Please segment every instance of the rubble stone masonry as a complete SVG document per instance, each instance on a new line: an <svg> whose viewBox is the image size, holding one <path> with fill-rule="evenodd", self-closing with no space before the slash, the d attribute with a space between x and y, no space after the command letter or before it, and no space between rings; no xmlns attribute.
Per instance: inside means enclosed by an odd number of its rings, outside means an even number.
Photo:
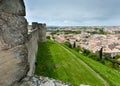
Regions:
<svg viewBox="0 0 120 86"><path fill-rule="evenodd" d="M25 12L25 7L23 1L24 0L0 0L0 86L8 86L13 85L13 84L18 82L23 78L25 77L27 72L28 72L29 67L28 60L28 51L26 46L25 43L27 39L27 32L28 34L27 26L27 22L25 18L24 17L26 13Z"/></svg>

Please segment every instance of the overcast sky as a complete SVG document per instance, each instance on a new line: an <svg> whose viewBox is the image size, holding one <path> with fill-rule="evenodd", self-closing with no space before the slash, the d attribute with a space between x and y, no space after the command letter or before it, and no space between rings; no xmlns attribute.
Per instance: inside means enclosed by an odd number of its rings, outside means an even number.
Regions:
<svg viewBox="0 0 120 86"><path fill-rule="evenodd" d="M31 22L30 23L34 21L34 22L38 21L36 22L46 23L48 25L61 26L94 26L98 25L101 26L105 25L109 26L116 25L120 25L120 0L24 0L26 5L26 10L27 14L26 19L27 17L28 22Z"/></svg>

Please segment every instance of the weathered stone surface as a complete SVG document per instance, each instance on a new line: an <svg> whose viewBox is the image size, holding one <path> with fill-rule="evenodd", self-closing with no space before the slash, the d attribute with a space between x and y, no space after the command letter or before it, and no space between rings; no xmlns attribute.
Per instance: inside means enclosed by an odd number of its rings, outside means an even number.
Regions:
<svg viewBox="0 0 120 86"><path fill-rule="evenodd" d="M32 22L32 29L38 29L38 23L36 22Z"/></svg>
<svg viewBox="0 0 120 86"><path fill-rule="evenodd" d="M68 83L65 83L61 81L50 78L41 76L35 76L31 77L28 77L23 80L20 86L73 86Z"/></svg>
<svg viewBox="0 0 120 86"><path fill-rule="evenodd" d="M25 6L23 0L0 0L0 12L4 12L7 13L21 16L25 16Z"/></svg>
<svg viewBox="0 0 120 86"><path fill-rule="evenodd" d="M19 46L12 48L8 50L2 51L0 53L0 77L1 75L0 80L0 86L9 86L14 83L17 82L23 78L24 78L28 70L28 64L26 64L27 58L26 60L27 54L26 47L22 45L19 45Z"/></svg>
<svg viewBox="0 0 120 86"><path fill-rule="evenodd" d="M1 75L0 80L0 86L2 83L2 86L8 86L20 80L26 75L26 71L27 72L29 67L28 66L28 61L27 57L28 57L27 49L25 45L25 42L27 38L27 23L25 18L21 16L17 16L10 14L2 12L0 14L0 53L1 51L0 58L0 63L3 65L0 65L1 69L0 70L1 70L0 74L4 73L8 73L7 74ZM3 52L11 53L9 54L11 55L7 54L3 54ZM5 56L6 58L6 59L4 58ZM14 61L13 63L11 62ZM8 60L7 58L8 56ZM5 71L4 69L5 67Z"/></svg>
<svg viewBox="0 0 120 86"><path fill-rule="evenodd" d="M30 76L32 76L34 74L35 66L35 61L37 53L38 47L38 39L39 41L38 34L38 29L35 30L34 30L29 34L29 38L27 43L26 43L28 50L28 61L30 65L30 69L27 75Z"/></svg>
<svg viewBox="0 0 120 86"><path fill-rule="evenodd" d="M35 30L33 30L28 36L27 24L27 20L24 18L25 14L25 7L23 1L24 0L0 0L0 86L68 86L70 85L56 80L47 78L45 77L40 77L36 76L30 77L34 74L35 64L35 58L37 51L38 47L37 43L39 39L40 42L45 42L46 36L46 24L37 24L37 26L35 26ZM27 78L26 76L31 76Z"/></svg>
<svg viewBox="0 0 120 86"><path fill-rule="evenodd" d="M21 16L16 16L9 14L5 13L1 13L0 18L0 27L2 34L3 37L2 37L5 43L9 44L10 46L14 46L18 45L23 44L25 43L27 36L27 32L28 34L27 29L27 22L25 18Z"/></svg>
<svg viewBox="0 0 120 86"><path fill-rule="evenodd" d="M46 24L39 23L38 25L39 31L39 41L42 42L46 42Z"/></svg>
<svg viewBox="0 0 120 86"><path fill-rule="evenodd" d="M13 86L13 84L18 82L25 77L27 73L29 68L28 59L28 51L26 46L25 43L28 36L27 33L28 33L27 28L27 22L25 18L24 17L25 13L25 9L24 5L23 0L0 0L0 86Z"/></svg>
<svg viewBox="0 0 120 86"><path fill-rule="evenodd" d="M26 43L28 50L28 61L30 65L30 69L27 75L30 76L32 76L34 74L35 66L35 60L37 52L38 46L38 41L43 42L45 42L46 36L46 32L45 28L46 30L46 25L45 24L41 24L41 25L40 29L39 26L37 22L33 22L32 25L33 30L32 28L31 31L29 33L28 41Z"/></svg>

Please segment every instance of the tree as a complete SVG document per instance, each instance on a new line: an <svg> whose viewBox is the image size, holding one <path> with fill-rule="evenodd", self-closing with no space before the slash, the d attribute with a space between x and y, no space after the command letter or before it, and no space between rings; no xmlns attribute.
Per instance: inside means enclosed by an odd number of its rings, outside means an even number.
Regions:
<svg viewBox="0 0 120 86"><path fill-rule="evenodd" d="M106 34L108 33L104 31L104 28L100 28L99 30L99 34Z"/></svg>
<svg viewBox="0 0 120 86"><path fill-rule="evenodd" d="M76 46L76 42L73 43L73 48L77 47Z"/></svg>
<svg viewBox="0 0 120 86"><path fill-rule="evenodd" d="M102 47L99 52L99 56L101 60L102 59L102 55L103 49Z"/></svg>
<svg viewBox="0 0 120 86"><path fill-rule="evenodd" d="M87 56L91 53L91 51L86 49L84 49L83 52L84 55Z"/></svg>
<svg viewBox="0 0 120 86"><path fill-rule="evenodd" d="M88 56L88 57L93 59L97 61L99 61L99 56L98 55L91 52Z"/></svg>
<svg viewBox="0 0 120 86"><path fill-rule="evenodd" d="M120 55L116 55L115 58L116 59L120 58Z"/></svg>
<svg viewBox="0 0 120 86"><path fill-rule="evenodd" d="M68 42L64 42L64 43L67 47L72 48L72 47L71 43L67 41Z"/></svg>
<svg viewBox="0 0 120 86"><path fill-rule="evenodd" d="M45 37L48 39L50 39L50 36Z"/></svg>

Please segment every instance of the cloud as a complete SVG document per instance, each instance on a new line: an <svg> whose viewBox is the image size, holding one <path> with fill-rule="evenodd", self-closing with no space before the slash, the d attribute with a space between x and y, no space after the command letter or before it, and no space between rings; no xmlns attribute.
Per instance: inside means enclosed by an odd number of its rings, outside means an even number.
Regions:
<svg viewBox="0 0 120 86"><path fill-rule="evenodd" d="M120 21L120 10L119 12L120 4L120 0L68 0L34 0L25 0L26 7L27 13L26 19L27 18L29 22L35 21L40 22L44 22L48 24L46 25L120 25L119 23Z"/></svg>

